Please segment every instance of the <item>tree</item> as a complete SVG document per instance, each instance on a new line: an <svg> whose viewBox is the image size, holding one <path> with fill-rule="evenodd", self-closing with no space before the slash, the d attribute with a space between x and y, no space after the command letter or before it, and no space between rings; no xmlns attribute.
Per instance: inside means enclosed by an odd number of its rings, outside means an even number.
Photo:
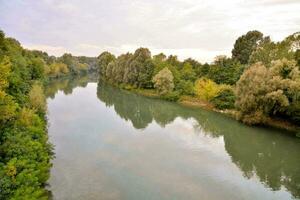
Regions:
<svg viewBox="0 0 300 200"><path fill-rule="evenodd" d="M213 65L211 65L208 73L206 76L210 79L219 84L227 84L232 85L236 83L241 75L244 69L244 66L240 64L240 62L236 60L231 58L227 58L226 56L217 56L214 61Z"/></svg>
<svg viewBox="0 0 300 200"><path fill-rule="evenodd" d="M46 99L44 95L44 93L42 87L38 84L34 84L32 87L32 88L29 93L29 97L30 103L33 109L36 109L37 111L44 112L46 109Z"/></svg>
<svg viewBox="0 0 300 200"><path fill-rule="evenodd" d="M154 86L158 91L161 95L164 95L172 91L174 87L173 78L172 72L167 68L164 68L157 74L153 77Z"/></svg>
<svg viewBox="0 0 300 200"><path fill-rule="evenodd" d="M9 84L8 78L10 74L11 70L11 63L9 59L9 57L5 56L0 63L0 90L3 90L7 88Z"/></svg>
<svg viewBox="0 0 300 200"><path fill-rule="evenodd" d="M188 80L189 81L181 80L180 80L175 89L178 91L179 91L180 94L187 95L194 95L195 91L194 93L194 86L193 82Z"/></svg>
<svg viewBox="0 0 300 200"><path fill-rule="evenodd" d="M285 58L289 60L293 60L297 54L297 50L299 50L300 48L300 34L296 33L289 36L282 41L277 43L273 42L269 39L267 39L263 41L259 44L257 48L252 54L248 63L253 64L258 62L262 62L265 66L269 67L273 61Z"/></svg>
<svg viewBox="0 0 300 200"><path fill-rule="evenodd" d="M202 100L209 101L215 97L216 96L217 96L220 90L220 87L215 82L211 80L206 78L202 78L202 79L197 80L195 84L195 92L198 97Z"/></svg>
<svg viewBox="0 0 300 200"><path fill-rule="evenodd" d="M288 61L287 59L283 59L272 62L271 66L268 68L261 63L256 63L246 70L237 83L236 92L236 97L237 97L235 105L238 110L238 114L237 117L244 122L250 124L263 124L268 117L273 116L279 116L282 114L292 117L290 113L291 106L299 103L300 85L300 72L294 61Z"/></svg>
<svg viewBox="0 0 300 200"><path fill-rule="evenodd" d="M32 79L40 79L44 77L44 73L45 67L44 69L45 64L44 60L42 58L36 57L38 58L33 58L31 62L31 70L32 68L31 73Z"/></svg>
<svg viewBox="0 0 300 200"><path fill-rule="evenodd" d="M2 128L2 125L6 123L5 122L10 120L14 118L16 114L17 105L13 100L12 96L11 96L7 94L3 91L0 90L0 114L1 112L0 119L0 128ZM1 134L0 137L1 139Z"/></svg>
<svg viewBox="0 0 300 200"><path fill-rule="evenodd" d="M102 77L105 78L106 69L109 63L115 60L116 59L114 55L106 51L106 52L101 53L98 57L98 62L99 72Z"/></svg>
<svg viewBox="0 0 300 200"><path fill-rule="evenodd" d="M259 43L263 40L263 35L261 32L254 30L255 31L250 31L246 33L246 34L239 37L235 42L234 47L232 51L232 58L236 59L242 64L247 64L249 60L249 58L252 53L256 48Z"/></svg>
<svg viewBox="0 0 300 200"><path fill-rule="evenodd" d="M48 70L48 75L51 76L56 77L68 74L69 72L69 70L66 64L59 62L56 62L52 63L49 67L49 69L46 68L45 70Z"/></svg>
<svg viewBox="0 0 300 200"><path fill-rule="evenodd" d="M181 71L181 77L182 79L187 81L188 80L194 82L196 78L196 74L194 70L193 69L192 65L190 63L186 62L183 66L183 67Z"/></svg>

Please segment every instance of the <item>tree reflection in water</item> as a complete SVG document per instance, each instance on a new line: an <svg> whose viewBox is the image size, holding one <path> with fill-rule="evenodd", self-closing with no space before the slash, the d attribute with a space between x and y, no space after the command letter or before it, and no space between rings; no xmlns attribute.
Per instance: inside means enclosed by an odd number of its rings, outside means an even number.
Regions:
<svg viewBox="0 0 300 200"><path fill-rule="evenodd" d="M262 183L274 190L279 190L283 186L296 198L300 198L300 140L293 137L281 130L276 130L268 128L249 127L225 116L220 114L199 109L183 107L177 104L156 99L147 98L133 93L116 88L101 82L98 84L97 95L99 100L105 103L106 106L113 107L116 113L123 119L131 122L134 128L139 129L145 129L150 123L154 121L163 127L172 122L177 118L187 119L191 118L197 121L194 128L202 131L195 131L195 134L205 134L211 137L223 137L226 150L232 161L242 170L245 177L250 178L256 175ZM83 77L76 77L51 81L46 88L46 95L51 98L54 98L55 94L60 90L67 94L71 94L75 87L84 87L92 80L89 76ZM95 77L92 82L95 82Z"/></svg>

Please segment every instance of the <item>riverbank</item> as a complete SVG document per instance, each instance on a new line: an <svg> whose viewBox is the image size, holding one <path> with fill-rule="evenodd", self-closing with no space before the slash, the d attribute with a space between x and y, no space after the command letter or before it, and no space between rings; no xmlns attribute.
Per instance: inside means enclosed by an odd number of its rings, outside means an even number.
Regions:
<svg viewBox="0 0 300 200"><path fill-rule="evenodd" d="M236 115L237 111L235 110L220 110L216 108L215 108L213 104L209 102L201 100L198 98L191 96L180 96L178 100L173 102L175 102L184 106L207 110L217 112L232 118L236 119ZM289 131L297 137L300 137L300 127L285 120L268 118L262 126L266 126L268 127L281 129ZM140 89L121 87L121 89L133 92L140 95L146 96L151 98L155 98L164 100L169 101L168 99L164 97L159 95L154 89Z"/></svg>

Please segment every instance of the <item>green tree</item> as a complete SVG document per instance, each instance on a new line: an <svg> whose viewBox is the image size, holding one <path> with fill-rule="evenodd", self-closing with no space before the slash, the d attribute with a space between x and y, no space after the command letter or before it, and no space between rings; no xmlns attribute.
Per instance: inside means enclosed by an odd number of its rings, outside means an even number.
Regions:
<svg viewBox="0 0 300 200"><path fill-rule="evenodd" d="M114 55L108 52L104 52L102 53L98 56L98 60L97 64L98 62L100 77L101 75L104 79L105 78L106 70L107 67L109 63L115 60L116 59Z"/></svg>
<svg viewBox="0 0 300 200"><path fill-rule="evenodd" d="M161 95L165 95L173 90L174 87L173 78L172 72L167 68L164 68L157 74L153 77L154 86L158 91Z"/></svg>
<svg viewBox="0 0 300 200"><path fill-rule="evenodd" d="M11 63L9 59L9 57L5 56L0 63L0 90L4 90L8 87L9 83L8 78L10 74L11 70Z"/></svg>
<svg viewBox="0 0 300 200"><path fill-rule="evenodd" d="M236 99L235 96L233 89L230 87L229 87L222 89L211 101L215 106L215 107L222 110L225 109L232 109L234 108L235 100Z"/></svg>
<svg viewBox="0 0 300 200"><path fill-rule="evenodd" d="M255 31L250 31L246 33L246 34L239 37L235 42L234 47L232 51L232 56L233 58L238 60L241 64L247 64L249 60L249 58L252 53L256 48L259 43L263 40L263 35L261 32L254 30Z"/></svg>
<svg viewBox="0 0 300 200"><path fill-rule="evenodd" d="M285 58L289 60L294 60L294 58L297 62L297 51L299 51L300 47L300 33L294 33L286 38L282 41L276 43L271 41L270 39L264 41L260 43L258 47L252 54L249 61L250 64L253 64L257 62L262 62L265 66L269 67L273 61Z"/></svg>
<svg viewBox="0 0 300 200"><path fill-rule="evenodd" d="M183 67L181 71L180 70L181 75L181 79L188 81L187 80L194 82L196 79L196 74L191 64L187 62L183 65Z"/></svg>
<svg viewBox="0 0 300 200"><path fill-rule="evenodd" d="M234 85L239 79L244 69L244 65L241 65L238 61L234 59L228 58L225 56L217 56L215 59L214 63L210 67L208 72L206 76L210 79L219 84L225 84Z"/></svg>

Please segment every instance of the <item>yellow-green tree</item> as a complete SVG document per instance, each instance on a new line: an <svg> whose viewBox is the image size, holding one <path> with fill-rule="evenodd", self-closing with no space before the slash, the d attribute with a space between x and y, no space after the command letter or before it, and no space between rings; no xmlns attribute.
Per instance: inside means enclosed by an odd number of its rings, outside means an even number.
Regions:
<svg viewBox="0 0 300 200"><path fill-rule="evenodd" d="M10 74L11 68L11 63L9 59L9 57L5 56L1 62L0 63L0 90L2 90L6 89L7 86L8 88L9 81L8 83L8 78Z"/></svg>
<svg viewBox="0 0 300 200"><path fill-rule="evenodd" d="M46 110L46 102L44 94L43 89L40 84L34 84L32 87L32 88L29 93L30 104L32 108L42 112Z"/></svg>
<svg viewBox="0 0 300 200"><path fill-rule="evenodd" d="M199 99L207 101L209 101L214 98L214 97L218 95L219 91L221 90L220 86L213 81L209 79L205 78L204 78L197 80L195 84L195 92Z"/></svg>

